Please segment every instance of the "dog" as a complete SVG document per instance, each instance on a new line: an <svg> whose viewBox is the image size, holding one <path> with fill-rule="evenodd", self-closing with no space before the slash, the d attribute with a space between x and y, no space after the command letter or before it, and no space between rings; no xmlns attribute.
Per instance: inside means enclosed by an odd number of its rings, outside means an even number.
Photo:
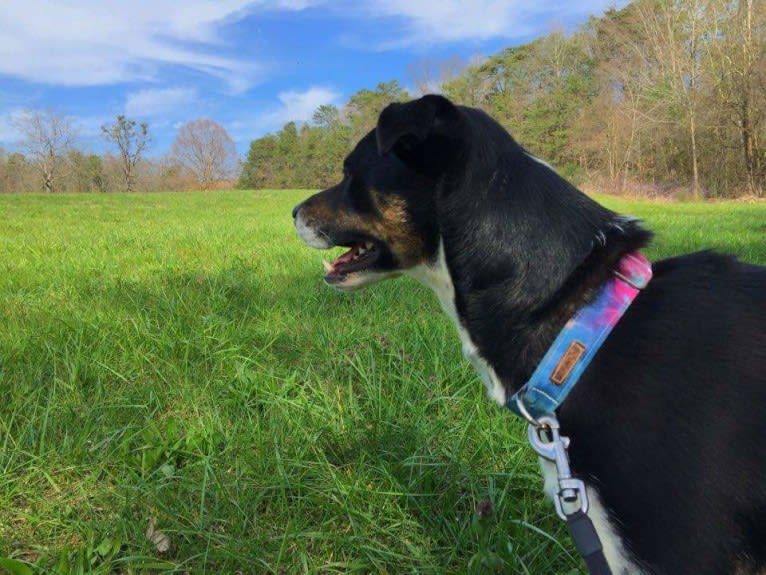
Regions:
<svg viewBox="0 0 766 575"><path fill-rule="evenodd" d="M297 231L305 243L320 250L342 245L351 249L326 266L325 282L346 292L406 273L431 288L458 330L463 351L485 383L489 396L502 405L526 382L568 319L591 299L624 255L645 247L653 236L640 221L612 212L578 190L544 162L531 155L483 110L456 105L442 96L430 95L409 102L390 104L380 115L375 129L362 138L345 160L342 182L305 200L292 210ZM562 432L572 439L569 451L572 473L586 482L591 507L589 515L603 544L606 560L615 575L705 575L766 573L766 268L741 263L733 257L706 251L653 262L653 278L611 333L557 413ZM557 479L550 465L543 465L547 492L554 490Z"/></svg>

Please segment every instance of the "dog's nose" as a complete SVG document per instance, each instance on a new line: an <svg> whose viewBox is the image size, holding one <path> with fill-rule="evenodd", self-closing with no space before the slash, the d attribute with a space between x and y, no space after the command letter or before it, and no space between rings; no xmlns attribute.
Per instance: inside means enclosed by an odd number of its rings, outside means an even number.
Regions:
<svg viewBox="0 0 766 575"><path fill-rule="evenodd" d="M292 217L295 219L297 216L298 211L299 211L302 205L302 203L297 204L292 210Z"/></svg>

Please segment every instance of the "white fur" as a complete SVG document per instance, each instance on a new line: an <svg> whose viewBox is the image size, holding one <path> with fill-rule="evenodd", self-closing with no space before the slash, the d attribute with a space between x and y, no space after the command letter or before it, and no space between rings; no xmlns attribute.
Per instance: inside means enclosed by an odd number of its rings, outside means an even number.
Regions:
<svg viewBox="0 0 766 575"><path fill-rule="evenodd" d="M505 389L492 368L482 357L459 318L456 310L454 285L445 258L443 243L441 241L435 262L418 266L407 271L409 275L433 290L436 294L443 309L456 325L462 344L463 354L472 364L484 382L490 397L502 405L505 403ZM646 573L635 565L614 528L596 490L589 486L587 489L590 506L589 515L601 540L605 556L615 575L641 575ZM557 477L554 464L541 458L540 462L545 482L545 493L552 498L557 490Z"/></svg>
<svg viewBox="0 0 766 575"><path fill-rule="evenodd" d="M550 170L555 172L555 170L550 164L543 160L527 152L524 153L531 159L541 164L550 169Z"/></svg>
<svg viewBox="0 0 766 575"><path fill-rule="evenodd" d="M586 486L589 505L588 514L601 541L605 557L614 575L645 575L646 573L633 561L622 540L617 533L596 489L590 486ZM550 461L538 458L544 478L544 492L552 501L558 489L556 466ZM565 511L570 513L565 504Z"/></svg>
<svg viewBox="0 0 766 575"><path fill-rule="evenodd" d="M327 249L332 247L332 243L326 238L307 224L299 211L295 220L295 224L300 237L308 245L317 249Z"/></svg>
<svg viewBox="0 0 766 575"><path fill-rule="evenodd" d="M355 291L369 284L376 283L395 276L399 275L398 272L382 272L363 271L359 272L348 273L341 283L337 283L327 284L336 289L345 292L350 292Z"/></svg>
<svg viewBox="0 0 766 575"><path fill-rule="evenodd" d="M465 358L471 363L482 379L487 389L488 395L499 404L504 405L506 399L504 387L494 371L480 354L478 349L460 320L456 311L454 285L446 263L443 245L440 241L440 243L436 261L430 264L423 264L407 270L408 274L433 290L437 296L445 313L452 319L456 326L462 343L462 351Z"/></svg>

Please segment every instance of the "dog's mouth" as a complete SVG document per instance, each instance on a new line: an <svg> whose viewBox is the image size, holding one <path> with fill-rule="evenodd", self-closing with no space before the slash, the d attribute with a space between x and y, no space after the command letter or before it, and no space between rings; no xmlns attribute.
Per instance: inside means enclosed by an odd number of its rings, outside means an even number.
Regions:
<svg viewBox="0 0 766 575"><path fill-rule="evenodd" d="M326 273L324 278L327 283L333 285L341 284L347 279L350 274L369 271L379 259L383 252L382 247L375 241L368 239L344 243L336 244L339 246L351 248L331 262L324 261L324 264Z"/></svg>

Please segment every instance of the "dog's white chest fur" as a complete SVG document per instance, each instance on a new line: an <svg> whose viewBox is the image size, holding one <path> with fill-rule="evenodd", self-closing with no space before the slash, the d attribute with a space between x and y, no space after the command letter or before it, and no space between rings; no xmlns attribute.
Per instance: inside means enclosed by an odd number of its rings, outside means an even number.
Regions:
<svg viewBox="0 0 766 575"><path fill-rule="evenodd" d="M506 399L505 389L493 369L481 356L478 349L460 320L456 311L454 285L446 263L443 244L440 243L436 261L430 265L421 265L411 269L407 273L434 291L438 298L444 311L452 320L456 326L461 340L463 353L478 373L486 386L489 396L503 406ZM588 486L587 490L590 504L589 515L601 540L605 555L614 575L641 575L645 572L631 561L623 543L614 528L596 490ZM540 459L545 484L544 491L552 499L557 489L557 478L555 466L547 460Z"/></svg>
<svg viewBox="0 0 766 575"><path fill-rule="evenodd" d="M464 356L473 366L480 376L486 387L489 396L503 406L506 400L504 387L493 370L481 356L478 349L472 340L468 332L461 323L456 310L454 285L447 266L442 242L440 242L437 258L435 263L431 265L421 265L411 269L407 273L434 291L438 298L444 311L452 320L456 326L462 343L462 351Z"/></svg>

